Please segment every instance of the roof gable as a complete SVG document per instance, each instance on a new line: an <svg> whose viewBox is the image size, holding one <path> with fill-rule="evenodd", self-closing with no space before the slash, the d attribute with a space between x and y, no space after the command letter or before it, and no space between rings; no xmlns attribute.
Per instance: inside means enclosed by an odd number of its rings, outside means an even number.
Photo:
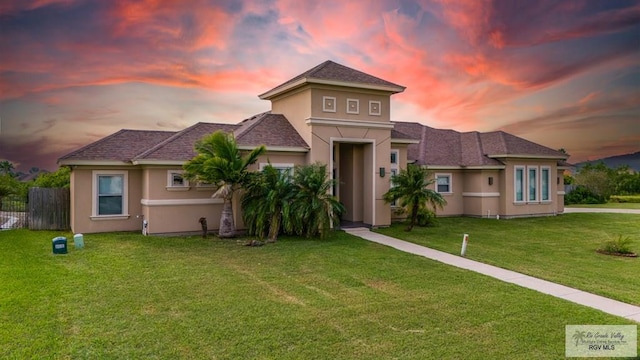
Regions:
<svg viewBox="0 0 640 360"><path fill-rule="evenodd" d="M309 149L308 145L290 123L285 116L278 114L273 114L266 112L244 121L239 129L233 134L236 136L237 143L241 146L249 146L254 147L264 145L268 148L276 148L293 147Z"/></svg>
<svg viewBox="0 0 640 360"><path fill-rule="evenodd" d="M320 64L260 95L260 99L270 99L275 96L306 84L313 83L338 85L351 87L373 89L396 93L404 91L405 87L393 83L340 64L329 60Z"/></svg>

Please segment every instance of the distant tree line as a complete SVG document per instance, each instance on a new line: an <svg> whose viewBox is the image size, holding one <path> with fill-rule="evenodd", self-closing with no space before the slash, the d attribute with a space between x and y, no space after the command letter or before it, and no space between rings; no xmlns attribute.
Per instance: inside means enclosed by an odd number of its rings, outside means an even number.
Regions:
<svg viewBox="0 0 640 360"><path fill-rule="evenodd" d="M565 176L565 184L571 184L576 186L570 193L565 195L565 204L591 204L604 203L608 202L613 195L636 195L640 194L640 172L635 172L627 165L614 168L607 167L603 162L593 164L587 164L580 169L573 177L569 176Z"/></svg>
<svg viewBox="0 0 640 360"><path fill-rule="evenodd" d="M20 177L25 174L16 170L14 164L6 160L0 161L0 198L10 195L15 195L23 197L27 196L29 187L44 187L49 188L66 187L70 187L70 168L66 167L60 167L56 172L49 172L43 171L38 168L31 168L30 173L38 174L34 179L27 181L20 181Z"/></svg>

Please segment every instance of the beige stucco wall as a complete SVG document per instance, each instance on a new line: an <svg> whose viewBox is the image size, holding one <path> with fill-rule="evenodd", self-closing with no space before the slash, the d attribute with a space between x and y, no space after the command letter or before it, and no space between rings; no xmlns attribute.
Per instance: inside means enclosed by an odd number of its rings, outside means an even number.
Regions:
<svg viewBox="0 0 640 360"><path fill-rule="evenodd" d="M388 93L360 90L356 92L351 88L339 88L323 86L315 86L312 91L311 110L311 116L315 118L324 118L348 120L355 120L379 122L386 122L390 121L390 97ZM325 111L323 109L324 102L323 101L325 97L332 97L336 99L336 103L335 112ZM357 100L359 107L357 114L347 112L347 99ZM380 102L380 115L371 115L369 109L370 101Z"/></svg>
<svg viewBox="0 0 640 360"><path fill-rule="evenodd" d="M464 205L462 199L463 199L462 195L464 187L464 177L461 170L445 169L430 168L432 179L435 179L435 176L439 174L451 175L451 181L452 193L441 193L442 197L447 201L447 205L442 209L437 208L435 213L439 216L449 216L462 215L464 212ZM433 190L437 189L435 182L428 187Z"/></svg>
<svg viewBox="0 0 640 360"><path fill-rule="evenodd" d="M464 209L463 214L469 216L485 217L489 216L494 217L499 214L500 208L500 176L500 170L474 170L466 170L463 172L464 180L464 190L463 194ZM489 184L489 178L492 178L492 184Z"/></svg>
<svg viewBox="0 0 640 360"><path fill-rule="evenodd" d="M71 179L71 206L72 210L71 215L71 228L74 233L93 233L119 231L132 231L141 230L142 226L142 220L136 216L143 214L140 203L142 195L142 169L134 167L104 167L99 170L110 170L127 171L128 177L127 195L128 209L128 217L124 219L115 219L106 217L92 219L92 206L94 206L93 193L93 169L89 167L77 166L72 168Z"/></svg>
<svg viewBox="0 0 640 360"><path fill-rule="evenodd" d="M307 86L303 88L282 96L272 99L272 108L271 112L275 114L281 114L285 116L307 144L311 145L311 128L306 124L305 120L311 117L311 89Z"/></svg>
<svg viewBox="0 0 640 360"><path fill-rule="evenodd" d="M508 217L551 215L557 214L563 207L563 203L559 203L557 193L558 189L557 180L557 160L529 159L510 158L502 160L506 165L501 182L501 192L503 195L501 198L501 216ZM539 170L541 165L550 167L550 201L546 202L539 201L533 202L526 201L526 193L527 189L525 185L525 202L519 203L515 203L514 182L515 166L533 166L537 166ZM542 174L538 169L538 180ZM538 185L538 191L540 191L540 185ZM525 169L525 177L527 176Z"/></svg>
<svg viewBox="0 0 640 360"><path fill-rule="evenodd" d="M339 173L347 170L347 164L339 165L340 161L347 161L347 154L353 147L353 154L357 155L355 159L362 159L362 165L358 165L358 169L362 169L362 180L358 184L359 178L350 178L358 181L353 184L362 195L362 221L373 226L385 226L390 224L390 206L384 203L382 196L389 188L390 146L389 138L391 129L364 128L343 126L312 125L313 137L310 156L311 162L317 162L333 165L333 159L331 155L332 146L336 144L352 144L352 147L344 146L344 153L335 159L338 164ZM346 216L354 215L355 219L359 218L359 203L357 207L350 207L351 214ZM379 177L379 170L383 166L386 171L385 177ZM344 187L349 185L341 184L341 193L344 197L347 191ZM346 183L342 178L341 182ZM347 201L352 201L353 197Z"/></svg>

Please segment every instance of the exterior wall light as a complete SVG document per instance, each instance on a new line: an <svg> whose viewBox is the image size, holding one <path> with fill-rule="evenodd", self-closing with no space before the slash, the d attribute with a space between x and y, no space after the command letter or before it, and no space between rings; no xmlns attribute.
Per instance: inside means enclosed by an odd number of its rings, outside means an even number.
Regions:
<svg viewBox="0 0 640 360"><path fill-rule="evenodd" d="M380 177L384 177L385 175L385 169L384 167L380 167L379 170Z"/></svg>
<svg viewBox="0 0 640 360"><path fill-rule="evenodd" d="M489 185L493 185L493 177L488 177L488 183Z"/></svg>

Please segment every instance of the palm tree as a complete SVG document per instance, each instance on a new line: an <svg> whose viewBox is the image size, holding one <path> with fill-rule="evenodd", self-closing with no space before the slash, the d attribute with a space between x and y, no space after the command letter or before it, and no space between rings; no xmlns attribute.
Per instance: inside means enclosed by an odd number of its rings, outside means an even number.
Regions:
<svg viewBox="0 0 640 360"><path fill-rule="evenodd" d="M232 203L235 191L246 183L249 175L248 167L256 162L259 156L267 150L264 146L259 146L243 157L233 134L218 131L206 136L195 144L195 149L198 154L184 165L186 179L217 185L217 190L212 196L224 200L220 223L219 237L226 238L235 236L235 228Z"/></svg>
<svg viewBox="0 0 640 360"><path fill-rule="evenodd" d="M13 176L15 175L13 171L15 169L14 164L7 160L2 160L4 161L0 161L0 173L7 175Z"/></svg>
<svg viewBox="0 0 640 360"><path fill-rule="evenodd" d="M282 227L283 221L288 223L290 219L291 200L293 196L294 187L291 181L291 174L287 171L280 171L269 164L261 172L252 174L251 181L246 185L242 200L243 218L249 234L258 236L262 240L268 232L267 242L276 242L279 233Z"/></svg>
<svg viewBox="0 0 640 360"><path fill-rule="evenodd" d="M334 184L335 180L329 179L325 164L316 163L311 165L296 167L293 178L293 183L295 187L295 193L293 196L291 207L291 215L284 224L286 231L291 232L308 237L319 235L323 238L332 227L339 225L339 217L344 211L344 206L329 192Z"/></svg>
<svg viewBox="0 0 640 360"><path fill-rule="evenodd" d="M402 206L408 213L410 220L407 231L411 231L416 223L418 215L421 210L427 210L427 205L431 205L434 209L437 207L442 208L446 205L446 201L440 194L433 190L427 187L434 183L436 179L430 179L430 172L425 168L411 164L410 163L405 170L401 170L400 173L391 177L391 181L393 185L388 192L383 195L385 202L390 203L399 199L401 208Z"/></svg>

